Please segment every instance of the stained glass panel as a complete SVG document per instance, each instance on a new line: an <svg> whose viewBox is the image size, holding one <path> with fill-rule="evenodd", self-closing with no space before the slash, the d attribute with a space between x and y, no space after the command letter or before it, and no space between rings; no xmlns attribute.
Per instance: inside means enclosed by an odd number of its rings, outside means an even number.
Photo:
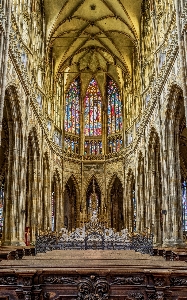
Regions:
<svg viewBox="0 0 187 300"><path fill-rule="evenodd" d="M183 231L187 231L187 185L186 181L183 181L182 184L182 213L183 211L182 215L183 229Z"/></svg>
<svg viewBox="0 0 187 300"><path fill-rule="evenodd" d="M116 83L111 79L109 79L107 83L107 90L108 110L108 135L122 131L122 108L119 90Z"/></svg>
<svg viewBox="0 0 187 300"><path fill-rule="evenodd" d="M85 141L85 149L84 147L85 151L84 154L87 155L95 155L102 154L102 142L101 140L97 141L99 140L95 141Z"/></svg>
<svg viewBox="0 0 187 300"><path fill-rule="evenodd" d="M80 120L79 115L80 105L79 101L80 97L80 82L79 78L76 78L71 84L68 92L66 96L66 100L65 117L65 130L66 132L74 134L79 135L80 129Z"/></svg>
<svg viewBox="0 0 187 300"><path fill-rule="evenodd" d="M92 79L89 84L84 101L84 121L85 123L84 128L84 132L85 136L100 136L102 133L102 125L101 120L102 116L101 111L102 104L101 103L101 94L97 83L95 79Z"/></svg>

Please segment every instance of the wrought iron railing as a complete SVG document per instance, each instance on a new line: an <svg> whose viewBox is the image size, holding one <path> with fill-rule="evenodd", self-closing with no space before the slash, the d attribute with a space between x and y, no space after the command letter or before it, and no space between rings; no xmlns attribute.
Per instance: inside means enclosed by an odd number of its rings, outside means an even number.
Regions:
<svg viewBox="0 0 187 300"><path fill-rule="evenodd" d="M111 228L105 228L104 225L91 222L87 222L82 228L77 228L74 232L69 232L65 229L62 229L61 235L51 232L41 233L36 236L36 240L35 249L36 253L45 253L45 252L57 249L62 250L73 250L71 249L84 250L90 249L97 250L134 250L146 254L153 255L153 234L137 233L129 234L126 229L121 230L121 232L117 232Z"/></svg>

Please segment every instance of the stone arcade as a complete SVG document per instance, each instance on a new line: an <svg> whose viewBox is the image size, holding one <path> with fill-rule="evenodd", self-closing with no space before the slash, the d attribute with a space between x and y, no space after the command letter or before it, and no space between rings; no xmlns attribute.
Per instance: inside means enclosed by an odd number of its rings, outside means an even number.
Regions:
<svg viewBox="0 0 187 300"><path fill-rule="evenodd" d="M187 86L187 0L0 0L0 226L1 252L8 248L34 246L39 233L52 232L58 237L62 228L72 233L86 224L90 217L90 209L93 205L104 227L120 233L127 230L129 234L154 235L153 244L155 248L163 247L172 253L177 247L185 251L187 227ZM186 299L187 289L186 262L173 262L132 252L88 252L72 252L59 250L61 254L50 252L21 260L1 262L0 275L0 299L107 299ZM88 253L94 254L91 260Z"/></svg>

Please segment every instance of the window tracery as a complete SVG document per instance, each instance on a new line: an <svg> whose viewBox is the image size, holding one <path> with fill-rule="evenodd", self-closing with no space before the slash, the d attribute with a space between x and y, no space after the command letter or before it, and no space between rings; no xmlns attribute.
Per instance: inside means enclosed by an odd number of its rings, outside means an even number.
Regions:
<svg viewBox="0 0 187 300"><path fill-rule="evenodd" d="M91 140L89 141L85 141L85 154L90 155L94 154L95 155L102 154L102 141L100 140Z"/></svg>
<svg viewBox="0 0 187 300"><path fill-rule="evenodd" d="M79 144L80 124L80 79L76 78L71 84L67 93L65 103L65 133L64 150L67 152L73 153L77 153L78 155L79 149Z"/></svg>
<svg viewBox="0 0 187 300"><path fill-rule="evenodd" d="M122 107L119 89L116 83L113 79L109 78L108 77L107 86L107 91L108 111L108 143L109 153L112 153L120 151L122 147L122 133L121 135L122 129Z"/></svg>
<svg viewBox="0 0 187 300"><path fill-rule="evenodd" d="M187 231L187 185L186 181L183 181L182 184L182 219L183 227L183 231Z"/></svg>
<svg viewBox="0 0 187 300"><path fill-rule="evenodd" d="M81 95L80 94L81 89L79 76L70 85L65 102L65 127L64 148L65 152L74 153L79 154L80 149L80 144L83 144L83 154L87 156L104 154L106 150L103 150L103 137L106 135L108 139L108 149L109 153L119 152L122 148L123 144L122 139L122 106L119 88L114 80L110 78L107 79L107 115L105 121L102 117L102 95L95 77L91 79L87 88L85 98L84 96L83 111L83 131L81 135L80 102ZM107 124L103 123L107 122Z"/></svg>
<svg viewBox="0 0 187 300"><path fill-rule="evenodd" d="M80 95L80 82L79 78L76 78L71 84L68 92L66 98L66 102L65 121L65 131L72 134L79 135L80 129L80 119L79 115L80 105L79 101Z"/></svg>
<svg viewBox="0 0 187 300"><path fill-rule="evenodd" d="M120 132L122 131L122 111L121 100L119 90L116 83L111 79L108 80L107 88L107 92L108 108L108 135Z"/></svg>
<svg viewBox="0 0 187 300"><path fill-rule="evenodd" d="M84 118L85 116L84 132L85 136L100 136L102 133L102 123L101 118L102 120L101 109L102 106L101 101L101 93L99 89L98 85L95 79L93 78L90 82L87 89L86 94L84 101Z"/></svg>

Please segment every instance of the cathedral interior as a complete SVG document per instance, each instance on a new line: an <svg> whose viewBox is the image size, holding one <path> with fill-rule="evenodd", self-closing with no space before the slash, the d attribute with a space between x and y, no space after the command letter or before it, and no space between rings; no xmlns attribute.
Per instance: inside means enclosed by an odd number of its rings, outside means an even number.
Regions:
<svg viewBox="0 0 187 300"><path fill-rule="evenodd" d="M168 249L180 248L185 249L187 237L187 91L187 0L11 0L0 0L0 210L0 239L2 248L35 246L37 235L41 232L53 232L58 235L63 228L72 233L90 219L90 207L94 206L99 219L105 226L119 232L125 229L130 233L153 234L153 247ZM156 291L144 292L135 292L118 296L116 291L110 299L187 299L177 289L182 286L187 293L187 275L184 271L179 285L173 278L169 282L175 288L173 294L164 294L166 281L158 283ZM22 292L14 294L12 286L12 294L7 297L5 292L0 300L17 299L74 299L72 295L52 294L49 288L40 297L36 287L30 289L22 288ZM98 282L94 274L89 281L92 291L89 295L80 291L77 300L108 299L107 292L93 292ZM14 278L12 274L5 280L0 269L0 287L6 283L9 290ZM121 281L111 281L109 285L124 285L130 282L126 277ZM31 275L24 277L25 282L30 278L25 286L30 286ZM43 286L50 282L42 274ZM64 284L71 284L67 279Z"/></svg>

